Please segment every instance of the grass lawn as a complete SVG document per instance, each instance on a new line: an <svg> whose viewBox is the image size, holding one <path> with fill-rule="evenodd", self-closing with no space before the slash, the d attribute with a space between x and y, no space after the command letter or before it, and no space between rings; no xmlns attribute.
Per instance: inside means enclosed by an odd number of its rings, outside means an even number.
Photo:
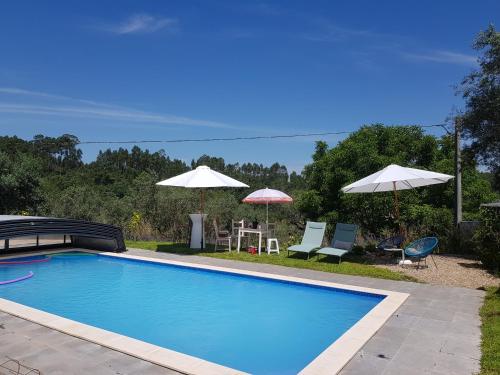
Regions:
<svg viewBox="0 0 500 375"><path fill-rule="evenodd" d="M490 287L485 290L487 292L484 303L480 311L482 322L482 347L481 370L480 375L487 375L500 374L500 287Z"/></svg>
<svg viewBox="0 0 500 375"><path fill-rule="evenodd" d="M317 261L315 256L309 260L305 259L305 254L290 254L290 258L286 256L286 251L281 251L280 255L276 254L267 255L265 252L261 256L249 254L245 251L238 253L233 250L232 252L224 251L213 252L213 245L208 245L204 251L194 250L183 244L178 244L167 242L145 241L126 241L127 247L136 248L168 253L172 253L186 255L196 255L226 259L278 265L290 267L309 269L327 272L337 273L395 280L417 281L415 279L402 273L395 272L368 264L366 260L361 257L352 255L346 257L339 266L338 262L338 258L332 257L325 258L321 257L321 261Z"/></svg>

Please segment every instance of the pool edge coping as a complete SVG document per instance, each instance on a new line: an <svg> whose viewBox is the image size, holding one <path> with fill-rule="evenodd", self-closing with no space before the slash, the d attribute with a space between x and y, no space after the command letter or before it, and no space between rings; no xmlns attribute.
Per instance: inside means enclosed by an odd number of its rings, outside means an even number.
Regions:
<svg viewBox="0 0 500 375"><path fill-rule="evenodd" d="M0 257L4 259L64 252L79 251L98 254L118 258L128 259L236 274L281 281L381 295L386 297L338 338L298 373L305 375L337 374L398 309L410 295L406 293L337 283L269 273L180 261L117 253L113 253L76 248L52 250L5 256ZM178 352L123 335L65 318L20 304L0 297L0 310L7 313L41 325L97 344L176 371L189 374L197 374L201 372L205 374L245 374L245 372L214 363L194 356Z"/></svg>

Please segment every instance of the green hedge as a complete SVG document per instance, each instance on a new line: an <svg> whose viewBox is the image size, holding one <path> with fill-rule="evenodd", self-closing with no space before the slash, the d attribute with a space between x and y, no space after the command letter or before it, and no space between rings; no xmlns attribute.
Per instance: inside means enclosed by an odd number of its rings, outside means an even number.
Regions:
<svg viewBox="0 0 500 375"><path fill-rule="evenodd" d="M481 223L475 233L473 238L475 245L474 250L478 255L484 266L492 270L496 273L499 273L500 263L500 211L498 208L488 207L484 207L480 209Z"/></svg>

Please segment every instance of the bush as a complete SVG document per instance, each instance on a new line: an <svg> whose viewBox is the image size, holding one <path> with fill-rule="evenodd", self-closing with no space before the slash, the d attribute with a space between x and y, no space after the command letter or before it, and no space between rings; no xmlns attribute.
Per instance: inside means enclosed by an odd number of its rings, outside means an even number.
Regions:
<svg viewBox="0 0 500 375"><path fill-rule="evenodd" d="M460 251L457 240L455 242L453 222L453 214L451 209L441 207L437 208L430 205L422 204L424 205L411 205L404 211L404 221L406 225L407 233L407 241L411 241L422 237L433 236L439 238L439 248L435 251L440 252L456 253Z"/></svg>
<svg viewBox="0 0 500 375"><path fill-rule="evenodd" d="M430 205L425 204L421 205L410 205L405 213L405 222L409 230L411 230L417 237L430 236L437 236L442 238L447 237L450 233L450 231L453 227L453 215L451 210L447 208L439 208L433 207Z"/></svg>
<svg viewBox="0 0 500 375"><path fill-rule="evenodd" d="M360 256L365 254L365 248L363 246L355 245L354 245L351 251L354 255L358 255Z"/></svg>
<svg viewBox="0 0 500 375"><path fill-rule="evenodd" d="M364 252L371 253L375 253L377 249L375 243L368 243L364 248Z"/></svg>
<svg viewBox="0 0 500 375"><path fill-rule="evenodd" d="M305 191L301 191L296 194L295 200L295 204L299 211L303 213L306 218L311 219L315 219L320 211L321 207L322 199L320 195L317 191L313 190L309 190Z"/></svg>
<svg viewBox="0 0 500 375"><path fill-rule="evenodd" d="M480 209L481 223L475 233L473 238L475 243L474 249L484 266L492 270L496 273L499 273L500 261L500 216L498 209L490 207L484 207Z"/></svg>
<svg viewBox="0 0 500 375"><path fill-rule="evenodd" d="M297 232L292 231L288 231L284 233L278 233L278 234L282 249L286 249L291 246L294 245L299 244L301 241L301 234Z"/></svg>
<svg viewBox="0 0 500 375"><path fill-rule="evenodd" d="M456 228L452 228L446 238L440 239L440 248L446 249L449 253L460 254L469 254L474 253L475 243L472 237L472 233L464 231L463 227L460 227L460 231Z"/></svg>

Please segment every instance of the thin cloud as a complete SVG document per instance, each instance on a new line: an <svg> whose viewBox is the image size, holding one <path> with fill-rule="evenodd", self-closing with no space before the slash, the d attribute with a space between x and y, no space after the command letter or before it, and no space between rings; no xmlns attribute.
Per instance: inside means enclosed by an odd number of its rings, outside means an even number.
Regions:
<svg viewBox="0 0 500 375"><path fill-rule="evenodd" d="M161 30L167 30L173 32L178 31L178 20L174 18L161 17L143 13L144 14L136 14L117 24L104 26L100 28L117 35L138 34L145 34L157 32Z"/></svg>
<svg viewBox="0 0 500 375"><path fill-rule="evenodd" d="M426 53L403 53L402 56L408 60L417 61L452 64L459 65L476 66L478 63L477 57L475 56L443 50L439 50Z"/></svg>
<svg viewBox="0 0 500 375"><path fill-rule="evenodd" d="M302 35L303 39L315 42L327 42L334 43L358 41L357 46L358 50L375 56L381 52L385 54L395 54L404 59L409 61L461 65L476 67L479 64L476 56L445 50L437 50L421 52L412 52L404 51L404 46L409 45L414 43L411 38L407 36L380 32L372 30L366 29L346 28L330 22L322 20L316 23L322 25L319 29L312 33Z"/></svg>
<svg viewBox="0 0 500 375"><path fill-rule="evenodd" d="M96 106L111 107L116 107L108 104L98 103L94 101L82 99L75 98L66 96L58 95L42 92L35 91L16 88L6 87L0 87L0 94L22 95L47 99L52 99L73 101Z"/></svg>
<svg viewBox="0 0 500 375"><path fill-rule="evenodd" d="M10 113L30 115L36 114L48 116L88 118L133 122L152 123L198 127L237 129L244 129L240 127L220 122L166 114L147 112L125 107L111 105L88 100L69 97L42 92L13 88L0 87L0 93L12 96L28 96L48 100L57 101L57 104L8 102L0 102L0 113ZM61 101L73 102L73 105L61 104Z"/></svg>
<svg viewBox="0 0 500 375"><path fill-rule="evenodd" d="M191 119L192 118L181 117L168 115L150 114L141 112L118 110L110 110L87 107L72 107L50 106L28 105L22 105L6 103L0 103L0 112L6 113L35 114L52 115L74 117L83 117L140 122L195 126L219 128L233 128L230 125L212 121Z"/></svg>
<svg viewBox="0 0 500 375"><path fill-rule="evenodd" d="M375 39L385 39L390 40L395 39L399 39L402 37L390 34L378 32L373 30L352 28L343 27L328 21L321 20L315 22L319 27L317 31L302 34L303 39L315 42L337 42L348 41L354 39L369 39L372 41Z"/></svg>

